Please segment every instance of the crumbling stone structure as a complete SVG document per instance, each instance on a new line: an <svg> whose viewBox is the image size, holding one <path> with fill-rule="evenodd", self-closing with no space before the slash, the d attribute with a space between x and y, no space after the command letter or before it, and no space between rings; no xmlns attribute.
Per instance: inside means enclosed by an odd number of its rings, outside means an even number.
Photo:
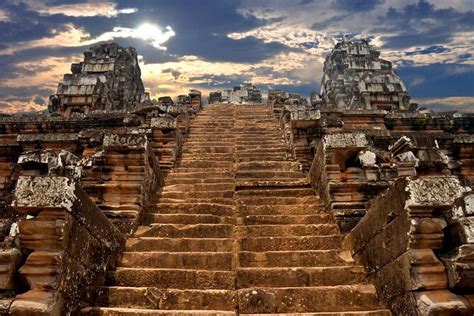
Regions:
<svg viewBox="0 0 474 316"><path fill-rule="evenodd" d="M75 113L87 113L98 110L109 111L131 111L139 103L149 99L149 96L145 93L136 51L131 47L124 48L115 43L93 46L84 53L84 62L71 64L71 74L65 74L63 79L59 82L56 94L50 97L48 108L51 113L58 113L64 116L69 116Z"/></svg>
<svg viewBox="0 0 474 316"><path fill-rule="evenodd" d="M324 106L329 108L344 109L352 110L357 109L375 110L379 109L390 110L408 110L410 97L403 82L393 70L391 62L379 58L380 52L364 40L356 42L345 40L338 43L332 51L326 58L324 65L324 74L321 81L321 89L320 93L324 102Z"/></svg>
<svg viewBox="0 0 474 316"><path fill-rule="evenodd" d="M151 100L145 95L134 48L121 48L116 44L103 44L86 51L84 63L72 65L73 74L67 75L59 85L58 94L51 98L51 115L37 114L0 115L0 239L2 246L0 253L0 312L16 315L54 315L77 314L82 307L93 304L96 291L105 281L107 271L113 270L122 252L126 236L134 232L143 218L145 210L153 204L154 194L162 186L164 177L178 160L182 145L188 134L189 123L201 109L201 93L194 89L187 98L188 102L180 104Z"/></svg>
<svg viewBox="0 0 474 316"><path fill-rule="evenodd" d="M0 313L16 315L143 315L169 314L232 315L240 314L389 315L472 315L474 311L474 223L472 184L474 180L474 114L446 114L407 109L408 95L387 62L378 59L378 53L365 42L353 43L346 41L338 44L326 62L323 98L313 94L310 104L301 96L280 91L270 91L268 105L216 104L202 108L200 92L195 90L174 100L165 96L155 100L138 98L139 76L128 77L125 91L115 102L98 100L114 100L113 94L99 94L93 103L73 103L67 94L52 99L53 115L0 115ZM79 72L73 65L73 78L86 78L94 68L120 61L122 69L135 69L134 50L123 49L113 44L92 48ZM104 78L116 79L113 68ZM210 96L223 103L222 94Z"/></svg>
<svg viewBox="0 0 474 316"><path fill-rule="evenodd" d="M232 89L223 90L215 92L211 92L207 102L210 104L262 104L262 96L261 92L256 85L250 84L243 84L245 85L236 86Z"/></svg>
<svg viewBox="0 0 474 316"><path fill-rule="evenodd" d="M433 176L409 177L398 179L394 185L373 200L367 214L346 238L347 248L351 250L357 259L368 268L369 277L374 281L383 299L390 303L393 312L398 315L467 315L472 312L474 278L472 278L473 251L472 226L470 215L474 209L470 203L472 199L472 192L461 184L456 176Z"/></svg>
<svg viewBox="0 0 474 316"><path fill-rule="evenodd" d="M284 103L279 118L290 155L302 163L303 169L307 169L314 188L318 191L323 204L339 224L342 231L349 232L344 246L368 269L368 276L375 284L382 298L396 315L469 315L472 311L472 254L470 237L473 231L470 217L474 144L474 114L443 114L408 106L408 94L401 81L393 72L390 65L378 58L379 54L365 42L357 43L344 41L338 44L326 60L321 93L323 99L314 98L316 106L292 106ZM372 87L371 79L380 75L384 84L363 97L364 90L359 87Z"/></svg>

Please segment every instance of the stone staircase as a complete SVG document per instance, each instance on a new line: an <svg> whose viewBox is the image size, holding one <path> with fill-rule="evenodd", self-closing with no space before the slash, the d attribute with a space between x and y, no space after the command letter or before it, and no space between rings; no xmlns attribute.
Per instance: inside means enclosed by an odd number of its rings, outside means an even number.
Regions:
<svg viewBox="0 0 474 316"><path fill-rule="evenodd" d="M147 214L143 224L127 242L126 251L116 271L111 274L98 296L97 307L88 308L83 311L88 315L230 315L242 314L369 315L390 315L389 311L381 309L373 286L366 283L362 267L355 265L349 255L341 251L342 235L327 213L321 210L318 199L298 163L287 159L286 149L275 120L267 106L253 106L212 105L206 107L192 123L190 136L184 147L180 164L168 176L155 208Z"/></svg>

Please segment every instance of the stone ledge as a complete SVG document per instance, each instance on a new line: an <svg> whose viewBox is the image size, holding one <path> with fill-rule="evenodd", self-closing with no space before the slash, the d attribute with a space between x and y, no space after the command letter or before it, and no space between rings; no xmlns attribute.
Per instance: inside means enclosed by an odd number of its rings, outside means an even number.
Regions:
<svg viewBox="0 0 474 316"><path fill-rule="evenodd" d="M15 192L15 198L12 204L19 212L27 212L31 210L42 209L65 209L72 212L72 205L76 202L77 198L75 194L76 185L73 180L65 177L42 177L20 176L18 180Z"/></svg>
<svg viewBox="0 0 474 316"><path fill-rule="evenodd" d="M22 134L17 136L17 142L46 142L67 141L76 141L79 139L78 134L74 133L51 133L47 134Z"/></svg>
<svg viewBox="0 0 474 316"><path fill-rule="evenodd" d="M340 148L353 147L362 148L366 147L370 145L368 139L364 133L341 133L337 134L330 134L324 136L324 144L326 148Z"/></svg>

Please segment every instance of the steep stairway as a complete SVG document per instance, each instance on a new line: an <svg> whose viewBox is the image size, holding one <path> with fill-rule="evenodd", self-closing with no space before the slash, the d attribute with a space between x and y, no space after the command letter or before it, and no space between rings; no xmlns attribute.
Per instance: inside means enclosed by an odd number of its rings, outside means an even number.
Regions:
<svg viewBox="0 0 474 316"><path fill-rule="evenodd" d="M236 106L234 128L236 147L235 157L236 189L234 197L237 209L235 237L238 241L238 257L236 269L236 290L238 294L238 309L240 314L296 314L303 313L307 315L390 315L389 311L380 308L373 285L367 284L363 268L355 264L348 254L341 251L342 236L330 217L320 206L318 197L310 185L305 174L300 171L300 165L291 160L285 160L286 149L276 122L267 107L243 106Z"/></svg>
<svg viewBox="0 0 474 316"><path fill-rule="evenodd" d="M391 315L388 311L380 309L373 286L366 283L363 269L353 263L349 256L341 252L342 235L329 216L321 210L317 196L297 163L289 158L276 122L267 106L208 105L192 122L190 136L184 146L180 164L168 175L163 190L158 194L156 207L148 212L143 224L127 242L126 249L118 268L110 276L98 296L97 306L83 311L88 315L189 315L284 314L327 315Z"/></svg>

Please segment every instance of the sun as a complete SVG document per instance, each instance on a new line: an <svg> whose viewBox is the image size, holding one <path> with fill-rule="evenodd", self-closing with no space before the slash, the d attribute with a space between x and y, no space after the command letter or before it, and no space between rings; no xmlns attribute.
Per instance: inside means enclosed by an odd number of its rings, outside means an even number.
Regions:
<svg viewBox="0 0 474 316"><path fill-rule="evenodd" d="M133 32L134 37L140 38L146 41L151 41L153 46L163 50L167 49L161 45L166 42L172 37L176 35L173 29L169 26L163 28L157 25L153 24L147 22L142 24L136 28Z"/></svg>

